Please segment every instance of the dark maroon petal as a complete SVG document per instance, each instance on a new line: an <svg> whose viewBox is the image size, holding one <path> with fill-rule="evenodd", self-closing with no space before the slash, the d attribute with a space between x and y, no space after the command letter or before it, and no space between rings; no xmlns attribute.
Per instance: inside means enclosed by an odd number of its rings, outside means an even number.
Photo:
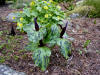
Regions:
<svg viewBox="0 0 100 75"><path fill-rule="evenodd" d="M39 31L39 25L37 23L37 18L34 18L35 26L36 31Z"/></svg>
<svg viewBox="0 0 100 75"><path fill-rule="evenodd" d="M67 22L65 27L63 28L62 29L61 33L60 34L60 38L62 38L66 30L68 23L69 22Z"/></svg>
<svg viewBox="0 0 100 75"><path fill-rule="evenodd" d="M11 30L9 34L10 35L15 36L16 35L13 25L14 25L13 22L11 26Z"/></svg>

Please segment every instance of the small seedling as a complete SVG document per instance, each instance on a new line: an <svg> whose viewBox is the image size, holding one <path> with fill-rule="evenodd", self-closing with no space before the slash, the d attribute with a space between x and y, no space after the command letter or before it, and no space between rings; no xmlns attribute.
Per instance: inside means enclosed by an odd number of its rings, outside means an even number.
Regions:
<svg viewBox="0 0 100 75"><path fill-rule="evenodd" d="M90 40L86 40L85 44L84 42L83 48L85 48L89 45L91 41Z"/></svg>
<svg viewBox="0 0 100 75"><path fill-rule="evenodd" d="M4 50L3 49L2 54L6 54L6 51Z"/></svg>
<svg viewBox="0 0 100 75"><path fill-rule="evenodd" d="M7 60L10 60L11 58L11 56L5 56L6 61Z"/></svg>
<svg viewBox="0 0 100 75"><path fill-rule="evenodd" d="M0 49L4 49L3 48L5 45L5 43L4 43L0 45Z"/></svg>
<svg viewBox="0 0 100 75"><path fill-rule="evenodd" d="M19 57L20 56L14 55L13 57L15 61L18 61Z"/></svg>
<svg viewBox="0 0 100 75"><path fill-rule="evenodd" d="M10 52L8 52L7 55L9 56L13 53Z"/></svg>
<svg viewBox="0 0 100 75"><path fill-rule="evenodd" d="M27 57L27 55L25 54L21 56L23 57L21 58L26 59Z"/></svg>
<svg viewBox="0 0 100 75"><path fill-rule="evenodd" d="M25 50L19 50L19 53L21 53L25 52Z"/></svg>
<svg viewBox="0 0 100 75"><path fill-rule="evenodd" d="M4 63L5 62L5 58L2 56L0 56L0 63Z"/></svg>
<svg viewBox="0 0 100 75"><path fill-rule="evenodd" d="M9 34L9 31L7 30L2 31L7 34Z"/></svg>
<svg viewBox="0 0 100 75"><path fill-rule="evenodd" d="M0 36L2 36L3 35L3 31L0 31Z"/></svg>
<svg viewBox="0 0 100 75"><path fill-rule="evenodd" d="M82 53L82 50L78 49L80 50L78 50L80 55L82 55L83 51Z"/></svg>
<svg viewBox="0 0 100 75"><path fill-rule="evenodd" d="M96 50L96 53L100 54L100 51L98 50Z"/></svg>
<svg viewBox="0 0 100 75"><path fill-rule="evenodd" d="M87 48L84 48L85 53L87 53Z"/></svg>
<svg viewBox="0 0 100 75"><path fill-rule="evenodd" d="M23 39L25 37L17 35L16 38L21 39Z"/></svg>
<svg viewBox="0 0 100 75"><path fill-rule="evenodd" d="M94 24L96 24L96 20L94 20Z"/></svg>

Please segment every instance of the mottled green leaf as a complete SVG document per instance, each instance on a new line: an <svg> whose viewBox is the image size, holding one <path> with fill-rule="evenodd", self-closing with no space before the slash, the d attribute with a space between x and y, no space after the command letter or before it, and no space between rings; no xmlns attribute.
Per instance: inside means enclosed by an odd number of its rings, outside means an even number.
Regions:
<svg viewBox="0 0 100 75"><path fill-rule="evenodd" d="M60 46L60 51L63 56L67 59L68 57L68 55L71 51L71 44L68 40L64 39L59 39L61 38L57 39L57 45Z"/></svg>
<svg viewBox="0 0 100 75"><path fill-rule="evenodd" d="M46 43L51 47L55 45L56 43L56 39L60 37L60 28L56 25L52 25L51 28L47 34L44 40L44 43Z"/></svg>
<svg viewBox="0 0 100 75"><path fill-rule="evenodd" d="M37 17L38 16L38 12L37 12L33 10L31 14L32 16Z"/></svg>
<svg viewBox="0 0 100 75"><path fill-rule="evenodd" d="M29 42L29 43L25 48L26 50L33 51L38 47L38 43Z"/></svg>
<svg viewBox="0 0 100 75"><path fill-rule="evenodd" d="M41 70L44 70L42 71L46 70L47 67L49 63L51 52L51 50L47 47L40 47L42 48L37 48L33 53L33 58L35 65L41 68Z"/></svg>
<svg viewBox="0 0 100 75"><path fill-rule="evenodd" d="M24 31L28 33L33 32L35 31L35 27L33 23L28 23L30 24L26 24L23 28Z"/></svg>
<svg viewBox="0 0 100 75"><path fill-rule="evenodd" d="M23 13L29 17L31 16L30 9L28 8L24 8L23 11L24 9Z"/></svg>
<svg viewBox="0 0 100 75"><path fill-rule="evenodd" d="M29 40L35 43L38 43L42 38L43 40L43 36L44 38L46 34L46 29L41 28L39 31L32 31L27 33L28 37Z"/></svg>

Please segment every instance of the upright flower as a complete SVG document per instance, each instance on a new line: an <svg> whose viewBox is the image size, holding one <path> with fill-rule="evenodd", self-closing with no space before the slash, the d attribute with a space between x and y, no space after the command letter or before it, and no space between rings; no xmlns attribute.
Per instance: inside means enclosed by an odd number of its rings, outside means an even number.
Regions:
<svg viewBox="0 0 100 75"><path fill-rule="evenodd" d="M15 18L16 17L12 17L13 21Z"/></svg>
<svg viewBox="0 0 100 75"><path fill-rule="evenodd" d="M58 15L57 17L58 21L60 18Z"/></svg>
<svg viewBox="0 0 100 75"><path fill-rule="evenodd" d="M21 28L22 28L23 24L18 22L17 25L18 26Z"/></svg>
<svg viewBox="0 0 100 75"><path fill-rule="evenodd" d="M58 5L57 8L60 9L62 8Z"/></svg>
<svg viewBox="0 0 100 75"><path fill-rule="evenodd" d="M20 13L23 13L23 11L20 11Z"/></svg>
<svg viewBox="0 0 100 75"><path fill-rule="evenodd" d="M33 0L30 4L30 6L34 6L35 4L35 2Z"/></svg>
<svg viewBox="0 0 100 75"><path fill-rule="evenodd" d="M49 2L53 2L53 0L49 0Z"/></svg>
<svg viewBox="0 0 100 75"><path fill-rule="evenodd" d="M48 10L48 6L44 6L44 9Z"/></svg>
<svg viewBox="0 0 100 75"><path fill-rule="evenodd" d="M50 5L50 3L46 3L49 5Z"/></svg>
<svg viewBox="0 0 100 75"><path fill-rule="evenodd" d="M44 3L47 3L47 1L44 1Z"/></svg>
<svg viewBox="0 0 100 75"><path fill-rule="evenodd" d="M20 19L21 23L23 20L22 16Z"/></svg>
<svg viewBox="0 0 100 75"><path fill-rule="evenodd" d="M50 18L52 15L53 14L49 14Z"/></svg>
<svg viewBox="0 0 100 75"><path fill-rule="evenodd" d="M49 15L47 14L45 14L45 18L48 18Z"/></svg>

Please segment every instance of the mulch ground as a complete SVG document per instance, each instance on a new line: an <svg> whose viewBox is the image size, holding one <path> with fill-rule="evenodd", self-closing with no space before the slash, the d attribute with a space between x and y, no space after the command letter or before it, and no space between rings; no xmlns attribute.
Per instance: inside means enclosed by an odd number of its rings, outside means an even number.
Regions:
<svg viewBox="0 0 100 75"><path fill-rule="evenodd" d="M59 48L55 47L52 51L52 54L50 58L50 63L46 71L44 72L42 72L39 68L34 65L32 58L32 53L27 51L22 51L22 52L19 50L24 50L24 48L27 44L28 42L27 35L22 33L19 32L21 31L16 30L16 24L13 24L15 29L16 35L14 38L14 40L11 40L14 37L11 37L8 35L10 31L11 27L11 23L4 21L3 20L0 24L0 31L3 31L3 35L1 36L0 37L0 45L4 43L7 43L7 45L1 49L0 50L0 56L10 56L10 59L4 60L6 61L2 64L5 64L9 66L18 71L24 72L28 74L29 75L100 75L100 19L98 18L93 19L91 18L82 18L78 19L72 19L71 21L72 25L72 29L69 29L65 32L69 35L74 38L75 38L75 41L73 43L73 47L72 54L68 60L65 60L61 54L59 52ZM17 11L8 8L4 6L5 7L0 7L0 17L4 18L7 14L13 11ZM90 40L91 41L89 45L86 48L86 52L85 49L84 50L83 45L86 40ZM19 56L18 59L14 59L13 57L14 55ZM9 38L11 41L10 44L11 49L8 47L6 46L9 46L9 41L8 43ZM81 55L79 51L80 49L83 53ZM2 51L6 51L6 53L2 53ZM96 19L96 25L94 22ZM7 54L10 52L12 54ZM10 51L14 50L13 51L13 52ZM78 28L76 27L79 26ZM23 38L18 38L21 37Z"/></svg>

